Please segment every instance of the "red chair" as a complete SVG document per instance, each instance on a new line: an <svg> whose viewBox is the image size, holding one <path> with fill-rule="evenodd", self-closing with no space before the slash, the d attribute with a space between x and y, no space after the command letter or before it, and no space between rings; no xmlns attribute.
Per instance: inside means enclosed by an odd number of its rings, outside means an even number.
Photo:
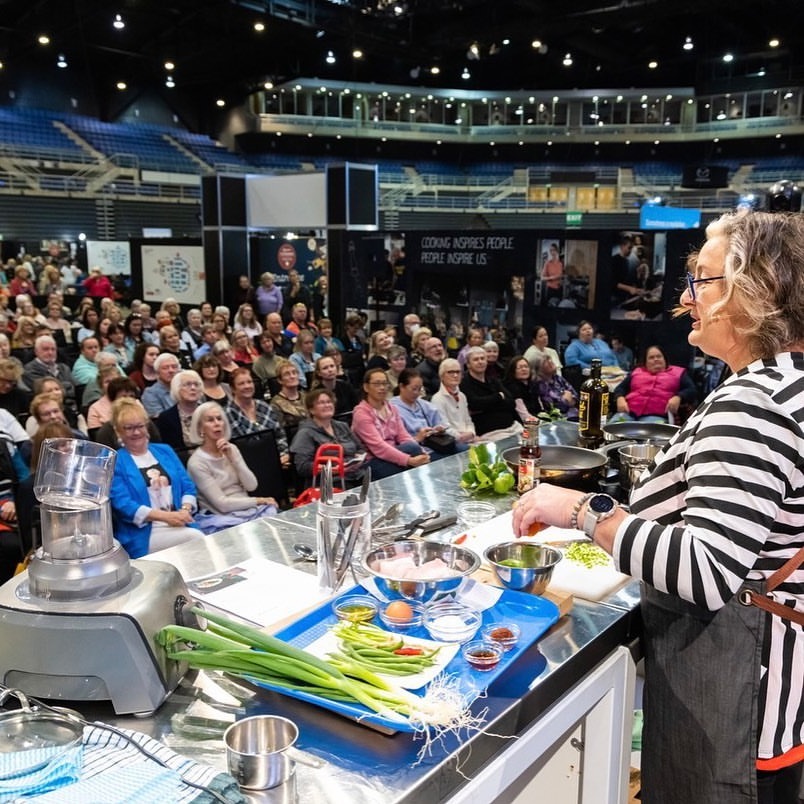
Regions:
<svg viewBox="0 0 804 804"><path fill-rule="evenodd" d="M321 470L325 464L330 464L333 471L333 477L339 479L341 490L345 490L345 473L343 447L339 444L322 444L317 450L314 457L312 473L313 473L313 486L305 490L297 496L293 507L298 507L320 499L320 490L318 483Z"/></svg>

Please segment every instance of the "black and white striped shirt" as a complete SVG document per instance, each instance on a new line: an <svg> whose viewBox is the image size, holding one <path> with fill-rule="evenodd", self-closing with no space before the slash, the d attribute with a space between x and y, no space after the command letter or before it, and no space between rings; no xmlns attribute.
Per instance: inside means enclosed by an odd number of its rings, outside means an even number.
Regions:
<svg viewBox="0 0 804 804"><path fill-rule="evenodd" d="M728 603L745 579L765 580L804 544L804 353L781 353L771 360L758 360L732 376L710 394L684 426L674 441L657 456L655 470L635 489L630 500L632 513L618 529L614 547L615 562L621 570L660 590L713 612ZM763 661L760 712L759 759L781 755L804 741L804 628L769 614L770 634ZM804 612L804 569L799 569L772 593L775 600Z"/></svg>

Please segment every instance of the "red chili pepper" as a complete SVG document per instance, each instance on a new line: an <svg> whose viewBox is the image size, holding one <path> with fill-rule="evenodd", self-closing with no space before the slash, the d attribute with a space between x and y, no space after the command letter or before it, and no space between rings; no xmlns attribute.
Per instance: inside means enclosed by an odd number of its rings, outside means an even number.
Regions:
<svg viewBox="0 0 804 804"><path fill-rule="evenodd" d="M395 655L410 656L415 656L422 655L424 651L420 648L408 647L404 647L393 651Z"/></svg>
<svg viewBox="0 0 804 804"><path fill-rule="evenodd" d="M453 540L453 543L458 545L464 543L468 537L468 533L465 533L460 535Z"/></svg>

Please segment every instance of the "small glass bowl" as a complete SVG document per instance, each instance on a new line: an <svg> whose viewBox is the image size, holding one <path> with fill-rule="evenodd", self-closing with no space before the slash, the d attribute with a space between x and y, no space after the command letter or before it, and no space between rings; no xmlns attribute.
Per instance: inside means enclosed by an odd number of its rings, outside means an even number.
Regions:
<svg viewBox="0 0 804 804"><path fill-rule="evenodd" d="M484 627L481 631L481 638L486 641L499 643L505 651L511 650L516 644L519 638L521 632L519 626L514 623L508 622L495 622Z"/></svg>
<svg viewBox="0 0 804 804"><path fill-rule="evenodd" d="M469 501L460 503L456 507L456 512L459 523L468 530L474 527L492 519L497 516L497 510L493 504L480 501Z"/></svg>
<svg viewBox="0 0 804 804"><path fill-rule="evenodd" d="M482 621L481 615L478 611L460 603L452 601L447 601L429 606L424 613L423 624L432 638L438 641L463 643L471 639L475 634Z"/></svg>
<svg viewBox="0 0 804 804"><path fill-rule="evenodd" d="M499 664L504 652L502 645L498 642L482 640L477 640L467 643L462 649L462 656L473 669L482 672L487 672L492 670Z"/></svg>
<svg viewBox="0 0 804 804"><path fill-rule="evenodd" d="M421 626L425 609L424 605L413 600L403 601L391 601L381 604L379 610L379 618L388 628L401 631L414 627ZM401 602L409 606L412 612L412 617L405 619L398 617L389 616L387 610L389 606L398 607Z"/></svg>
<svg viewBox="0 0 804 804"><path fill-rule="evenodd" d="M350 622L366 622L372 620L378 613L378 603L373 597L366 595L355 595L351 596L339 598L332 603L332 611L338 619Z"/></svg>

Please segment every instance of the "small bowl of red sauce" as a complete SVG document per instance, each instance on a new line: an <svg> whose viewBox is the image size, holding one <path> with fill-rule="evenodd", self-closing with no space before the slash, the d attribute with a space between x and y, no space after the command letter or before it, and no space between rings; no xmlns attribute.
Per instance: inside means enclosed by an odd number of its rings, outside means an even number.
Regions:
<svg viewBox="0 0 804 804"><path fill-rule="evenodd" d="M495 668L499 663L504 653L504 649L500 643L481 640L476 640L468 643L463 647L462 652L463 657L472 668L478 671L487 672Z"/></svg>
<svg viewBox="0 0 804 804"><path fill-rule="evenodd" d="M480 633L484 641L499 643L505 651L511 650L516 644L520 636L520 627L514 623L508 622L496 622L485 626Z"/></svg>

